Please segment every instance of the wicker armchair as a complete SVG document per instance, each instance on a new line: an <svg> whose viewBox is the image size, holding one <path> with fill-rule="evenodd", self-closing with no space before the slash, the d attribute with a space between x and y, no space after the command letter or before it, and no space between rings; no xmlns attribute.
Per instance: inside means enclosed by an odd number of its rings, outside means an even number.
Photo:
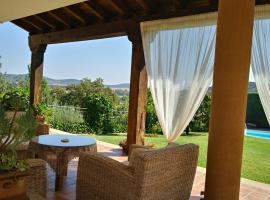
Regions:
<svg viewBox="0 0 270 200"><path fill-rule="evenodd" d="M190 196L196 170L198 155L198 146L193 144L181 145L177 145L175 144L158 150L152 149L145 149L135 148L131 153L129 165L126 165L104 156L98 154L82 153L79 159L77 181L77 200L148 200L188 200Z"/></svg>
<svg viewBox="0 0 270 200"><path fill-rule="evenodd" d="M27 192L29 196L29 197L37 195L45 198L46 200L47 192L47 166L45 161L40 159L28 159L27 161L29 166L31 169L31 174L32 174L28 179L28 187Z"/></svg>
<svg viewBox="0 0 270 200"><path fill-rule="evenodd" d="M30 168L31 176L28 177L28 186L27 193L29 197L35 196L39 196L44 198L45 199L46 199L47 193L47 165L46 161L39 159L33 159L32 155L33 155L28 149L24 149L22 148L17 150L17 155L19 159L26 159L27 163ZM29 199L34 199L38 200L38 198L31 198Z"/></svg>

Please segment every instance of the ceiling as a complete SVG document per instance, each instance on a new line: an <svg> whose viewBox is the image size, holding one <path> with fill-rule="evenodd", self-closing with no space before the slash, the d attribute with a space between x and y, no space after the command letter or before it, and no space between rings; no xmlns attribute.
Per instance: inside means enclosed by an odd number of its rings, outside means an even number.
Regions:
<svg viewBox="0 0 270 200"><path fill-rule="evenodd" d="M10 21L21 18L33 15L51 10L63 7L81 2L86 0L1 0L0 3L0 22L5 22Z"/></svg>

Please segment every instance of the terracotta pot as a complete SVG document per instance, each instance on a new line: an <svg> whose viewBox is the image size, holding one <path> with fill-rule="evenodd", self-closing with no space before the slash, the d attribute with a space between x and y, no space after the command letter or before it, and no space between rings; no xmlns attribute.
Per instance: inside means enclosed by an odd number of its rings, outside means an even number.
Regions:
<svg viewBox="0 0 270 200"><path fill-rule="evenodd" d="M45 121L45 117L40 115L37 115L36 117L36 121L39 123L44 123Z"/></svg>
<svg viewBox="0 0 270 200"><path fill-rule="evenodd" d="M14 172L4 171L0 171L0 200L27 200L29 199L26 194L27 190L27 178L30 174L29 171L21 172Z"/></svg>

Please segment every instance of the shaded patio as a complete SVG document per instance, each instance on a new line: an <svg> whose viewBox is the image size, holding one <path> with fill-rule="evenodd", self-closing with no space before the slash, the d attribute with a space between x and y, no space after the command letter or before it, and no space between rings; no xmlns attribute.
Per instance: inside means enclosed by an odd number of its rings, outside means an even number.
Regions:
<svg viewBox="0 0 270 200"><path fill-rule="evenodd" d="M54 186L55 174L53 170L48 166L48 197L47 195L48 200L69 200L76 199L76 177L77 173L78 157L69 162L67 178L64 181L64 187L63 191L59 192L54 192ZM241 179L240 195L239 200L270 200L270 185L265 184L245 179ZM120 162L127 162L127 156L122 154L122 150L119 146L111 144L105 142L97 141L98 152ZM204 190L206 170L198 166L193 187L190 200L200 200L200 193ZM55 130L51 130L51 134L56 133L66 133L61 131Z"/></svg>
<svg viewBox="0 0 270 200"><path fill-rule="evenodd" d="M135 144L143 144L144 132L147 83L147 76L143 51L140 27L141 22L200 14L218 11L217 40L214 69L213 90L212 111L211 115L209 144L207 162L207 178L205 189L206 199L238 199L239 193L243 144L243 135L247 93L247 86L249 71L252 28L254 17L254 5L270 4L268 0L237 1L231 0L205 0L183 1L176 0L164 1L158 0L154 2L145 0L139 1L111 1L88 1L46 12L11 21L18 26L29 32L29 46L32 53L30 87L30 100L32 104L39 104L41 95L41 86L43 75L43 69L44 55L47 45L70 42L106 38L127 35L132 45L131 79L128 124L128 134L127 139L128 145ZM244 181L241 186L241 199L270 199L267 190L251 185ZM75 177L75 172L71 171L71 178L66 181L68 191L54 194L64 199L74 197ZM192 194L196 196L204 187L204 179L205 173L198 170ZM100 144L99 150L114 158L124 159L114 147L105 147ZM72 170L76 165L76 160L70 163Z"/></svg>

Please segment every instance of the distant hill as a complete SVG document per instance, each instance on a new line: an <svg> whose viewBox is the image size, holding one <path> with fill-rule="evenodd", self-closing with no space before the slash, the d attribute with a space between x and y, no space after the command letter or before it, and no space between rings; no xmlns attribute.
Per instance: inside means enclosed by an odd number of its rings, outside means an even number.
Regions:
<svg viewBox="0 0 270 200"><path fill-rule="evenodd" d="M45 78L50 86L66 86L72 84L79 84L80 82L80 80L76 79L54 79L47 77L45 77ZM5 74L6 78L10 81L14 83L20 82L26 80L28 75L26 74ZM104 85L114 90L129 90L130 86L130 84L128 83L120 83L122 84ZM249 93L253 93L258 91L257 90L255 82L249 82L248 91ZM212 89L212 87L210 87L208 91L209 92L211 93Z"/></svg>
<svg viewBox="0 0 270 200"><path fill-rule="evenodd" d="M46 81L47 79L48 85L53 86L66 86L72 84L79 84L80 82L80 80L74 79L54 79L46 77L45 78Z"/></svg>
<svg viewBox="0 0 270 200"><path fill-rule="evenodd" d="M114 90L119 89L125 89L129 90L130 86L130 84L128 83L120 83L122 84L109 85L105 85L108 87L112 89L116 89Z"/></svg>
<svg viewBox="0 0 270 200"><path fill-rule="evenodd" d="M48 85L53 86L66 86L72 84L79 84L80 82L80 80L76 79L54 79L47 77L45 77L45 81L46 79L48 83ZM13 83L16 83L21 82L26 80L28 76L28 74L5 74L3 75L7 78L6 79ZM105 85L108 87L117 90L115 89L129 90L129 83L120 83L122 84L109 85Z"/></svg>
<svg viewBox="0 0 270 200"><path fill-rule="evenodd" d="M74 79L53 79L48 77L44 77L47 81L49 86L64 86L72 84L79 84L80 82L80 80ZM16 83L27 80L28 74L5 74L5 76L10 82L15 83Z"/></svg>

